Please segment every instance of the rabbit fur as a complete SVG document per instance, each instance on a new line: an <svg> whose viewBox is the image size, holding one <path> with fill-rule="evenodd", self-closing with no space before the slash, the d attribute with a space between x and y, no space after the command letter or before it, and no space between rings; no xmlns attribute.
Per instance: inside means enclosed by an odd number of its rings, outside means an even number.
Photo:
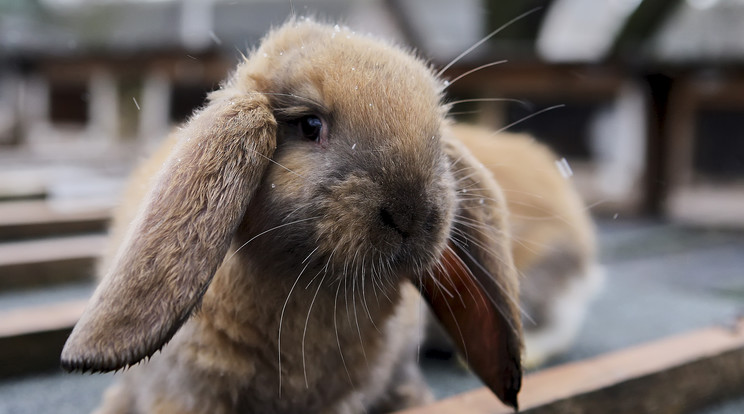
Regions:
<svg viewBox="0 0 744 414"><path fill-rule="evenodd" d="M463 343L471 349L471 359L493 361L483 365L504 378L489 386L507 403L515 406L521 375L521 325L518 307L518 282L512 260L506 202L495 179L454 135L442 100L443 84L422 61L396 46L343 29L305 20L292 20L269 34L193 117L166 140L161 149L135 172L113 224L111 249L100 265L102 279L63 350L62 363L67 370L106 371L128 368L107 392L97 413L336 413L381 412L431 401L415 359L424 320L421 295L447 309L465 327L485 319L494 323L477 333L459 332ZM455 277L469 277L472 288L485 293L447 291ZM448 274L440 259L453 256L459 270ZM484 303L460 311L451 309L471 297ZM458 317L475 310L489 314L489 318Z"/></svg>

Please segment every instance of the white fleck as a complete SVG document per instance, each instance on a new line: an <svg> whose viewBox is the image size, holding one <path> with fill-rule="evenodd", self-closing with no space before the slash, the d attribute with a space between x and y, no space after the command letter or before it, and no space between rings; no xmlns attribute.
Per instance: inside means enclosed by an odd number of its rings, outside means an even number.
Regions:
<svg viewBox="0 0 744 414"><path fill-rule="evenodd" d="M268 54L267 53L263 53L263 57L268 57Z"/></svg>
<svg viewBox="0 0 744 414"><path fill-rule="evenodd" d="M209 34L212 39L216 44L221 45L222 43L221 39L218 38L216 34L212 31L210 29Z"/></svg>
<svg viewBox="0 0 744 414"><path fill-rule="evenodd" d="M481 198L479 201L479 204L482 204L480 205L484 204L485 200Z"/></svg>
<svg viewBox="0 0 744 414"><path fill-rule="evenodd" d="M369 107L372 107L374 105L371 103L369 103Z"/></svg>
<svg viewBox="0 0 744 414"><path fill-rule="evenodd" d="M179 163L183 160L180 158L178 158L177 161Z"/></svg>
<svg viewBox="0 0 744 414"><path fill-rule="evenodd" d="M271 185L272 190L274 188L276 188L276 186L273 182Z"/></svg>
<svg viewBox="0 0 744 414"><path fill-rule="evenodd" d="M431 138L431 140L434 140L435 139L435 135L432 135Z"/></svg>
<svg viewBox="0 0 744 414"><path fill-rule="evenodd" d="M357 90L358 90L358 86L355 86L354 89Z"/></svg>
<svg viewBox="0 0 744 414"><path fill-rule="evenodd" d="M354 71L357 69L354 67L352 67L351 70Z"/></svg>
<svg viewBox="0 0 744 414"><path fill-rule="evenodd" d="M565 158L561 158L560 160L556 161L556 165L563 177L566 178L573 176L573 172L570 166Z"/></svg>
<svg viewBox="0 0 744 414"><path fill-rule="evenodd" d="M355 143L354 143L351 148L353 151L355 149L357 144Z"/></svg>
<svg viewBox="0 0 744 414"><path fill-rule="evenodd" d="M450 81L446 80L444 80L443 84L445 85L443 86L448 86L450 85Z"/></svg>
<svg viewBox="0 0 744 414"><path fill-rule="evenodd" d="M280 52L279 55L282 56L283 56L283 52Z"/></svg>
<svg viewBox="0 0 744 414"><path fill-rule="evenodd" d="M339 25L335 25L334 27L334 31L336 32L340 32L340 27Z"/></svg>
<svg viewBox="0 0 744 414"><path fill-rule="evenodd" d="M141 109L136 99L136 97L132 97L134 103L137 109L137 110L141 110Z"/></svg>
<svg viewBox="0 0 744 414"><path fill-rule="evenodd" d="M466 189L462 189L461 192L463 193L467 193L468 190Z"/></svg>
<svg viewBox="0 0 744 414"><path fill-rule="evenodd" d="M619 214L617 213L616 212L613 216L613 220L616 220L618 218Z"/></svg>

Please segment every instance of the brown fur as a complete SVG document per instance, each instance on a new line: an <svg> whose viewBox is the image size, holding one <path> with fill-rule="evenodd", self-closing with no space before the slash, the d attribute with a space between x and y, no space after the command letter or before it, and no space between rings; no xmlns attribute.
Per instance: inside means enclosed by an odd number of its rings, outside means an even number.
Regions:
<svg viewBox="0 0 744 414"><path fill-rule="evenodd" d="M494 334L503 344L481 351L495 353L506 374L490 385L504 401L515 405L520 379L521 326L516 305L517 282L512 263L504 200L488 171L466 174L479 164L449 131L441 101L442 83L417 59L396 47L338 28L302 21L289 23L269 34L262 44L209 99L209 103L136 172L114 224L112 253L103 261L104 278L62 352L63 365L69 369L99 371L131 366L117 385L107 392L99 413L379 412L431 400L414 359L421 333L421 297L411 283L433 277L450 239L460 239L459 259L494 300L480 310L492 314ZM318 116L325 126L318 143L304 139L299 124L306 115ZM482 204L463 194L466 187L489 200ZM481 226L456 224L462 217ZM479 336L467 338L477 345Z"/></svg>

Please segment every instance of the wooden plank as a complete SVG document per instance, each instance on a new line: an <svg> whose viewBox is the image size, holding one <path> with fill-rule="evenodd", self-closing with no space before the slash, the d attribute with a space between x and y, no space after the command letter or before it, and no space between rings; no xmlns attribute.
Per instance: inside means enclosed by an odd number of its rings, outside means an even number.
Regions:
<svg viewBox="0 0 744 414"><path fill-rule="evenodd" d="M67 205L55 209L54 204L44 200L33 200L31 201L12 201L0 203L0 239L6 240L13 239L45 236L57 233L75 233L103 231L110 216L110 208L91 206L87 206L81 203Z"/></svg>
<svg viewBox="0 0 744 414"><path fill-rule="evenodd" d="M65 341L75 323L81 315L87 300L80 300L51 305L0 312L0 374L1 378L55 369L59 366L59 356Z"/></svg>
<svg viewBox="0 0 744 414"><path fill-rule="evenodd" d="M713 327L614 352L594 358L539 371L526 377L519 398L522 413L536 414L629 413L682 413L724 398L743 395L744 385L744 318L732 328ZM500 414L513 413L511 409L501 404L489 390L481 388L427 406L400 412L407 414L421 414L478 413Z"/></svg>
<svg viewBox="0 0 744 414"><path fill-rule="evenodd" d="M0 289L26 288L28 287L91 279L93 272L94 262L103 251L106 241L106 235L84 235L50 239L4 243L0 244Z"/></svg>

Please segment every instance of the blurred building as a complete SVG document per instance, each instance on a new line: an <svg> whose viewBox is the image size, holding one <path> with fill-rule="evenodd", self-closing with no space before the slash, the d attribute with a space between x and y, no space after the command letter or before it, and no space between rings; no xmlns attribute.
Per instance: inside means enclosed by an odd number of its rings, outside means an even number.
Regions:
<svg viewBox="0 0 744 414"><path fill-rule="evenodd" d="M575 178L592 208L610 215L649 212L689 220L725 223L742 222L744 205L744 84L743 1L735 0L466 0L455 3L442 0L247 0L97 1L75 0L0 0L0 175L0 192L23 194L23 189L49 193L49 182L60 174L40 167L54 161L96 166L91 170L112 169L111 176L122 177L133 161L200 105L208 91L214 89L235 63L273 25L278 25L294 13L345 23L358 31L374 33L413 46L453 83L448 89L450 101L467 101L453 106L453 117L511 131L528 132L552 146L572 166ZM457 61L452 60L491 32L504 29Z"/></svg>

